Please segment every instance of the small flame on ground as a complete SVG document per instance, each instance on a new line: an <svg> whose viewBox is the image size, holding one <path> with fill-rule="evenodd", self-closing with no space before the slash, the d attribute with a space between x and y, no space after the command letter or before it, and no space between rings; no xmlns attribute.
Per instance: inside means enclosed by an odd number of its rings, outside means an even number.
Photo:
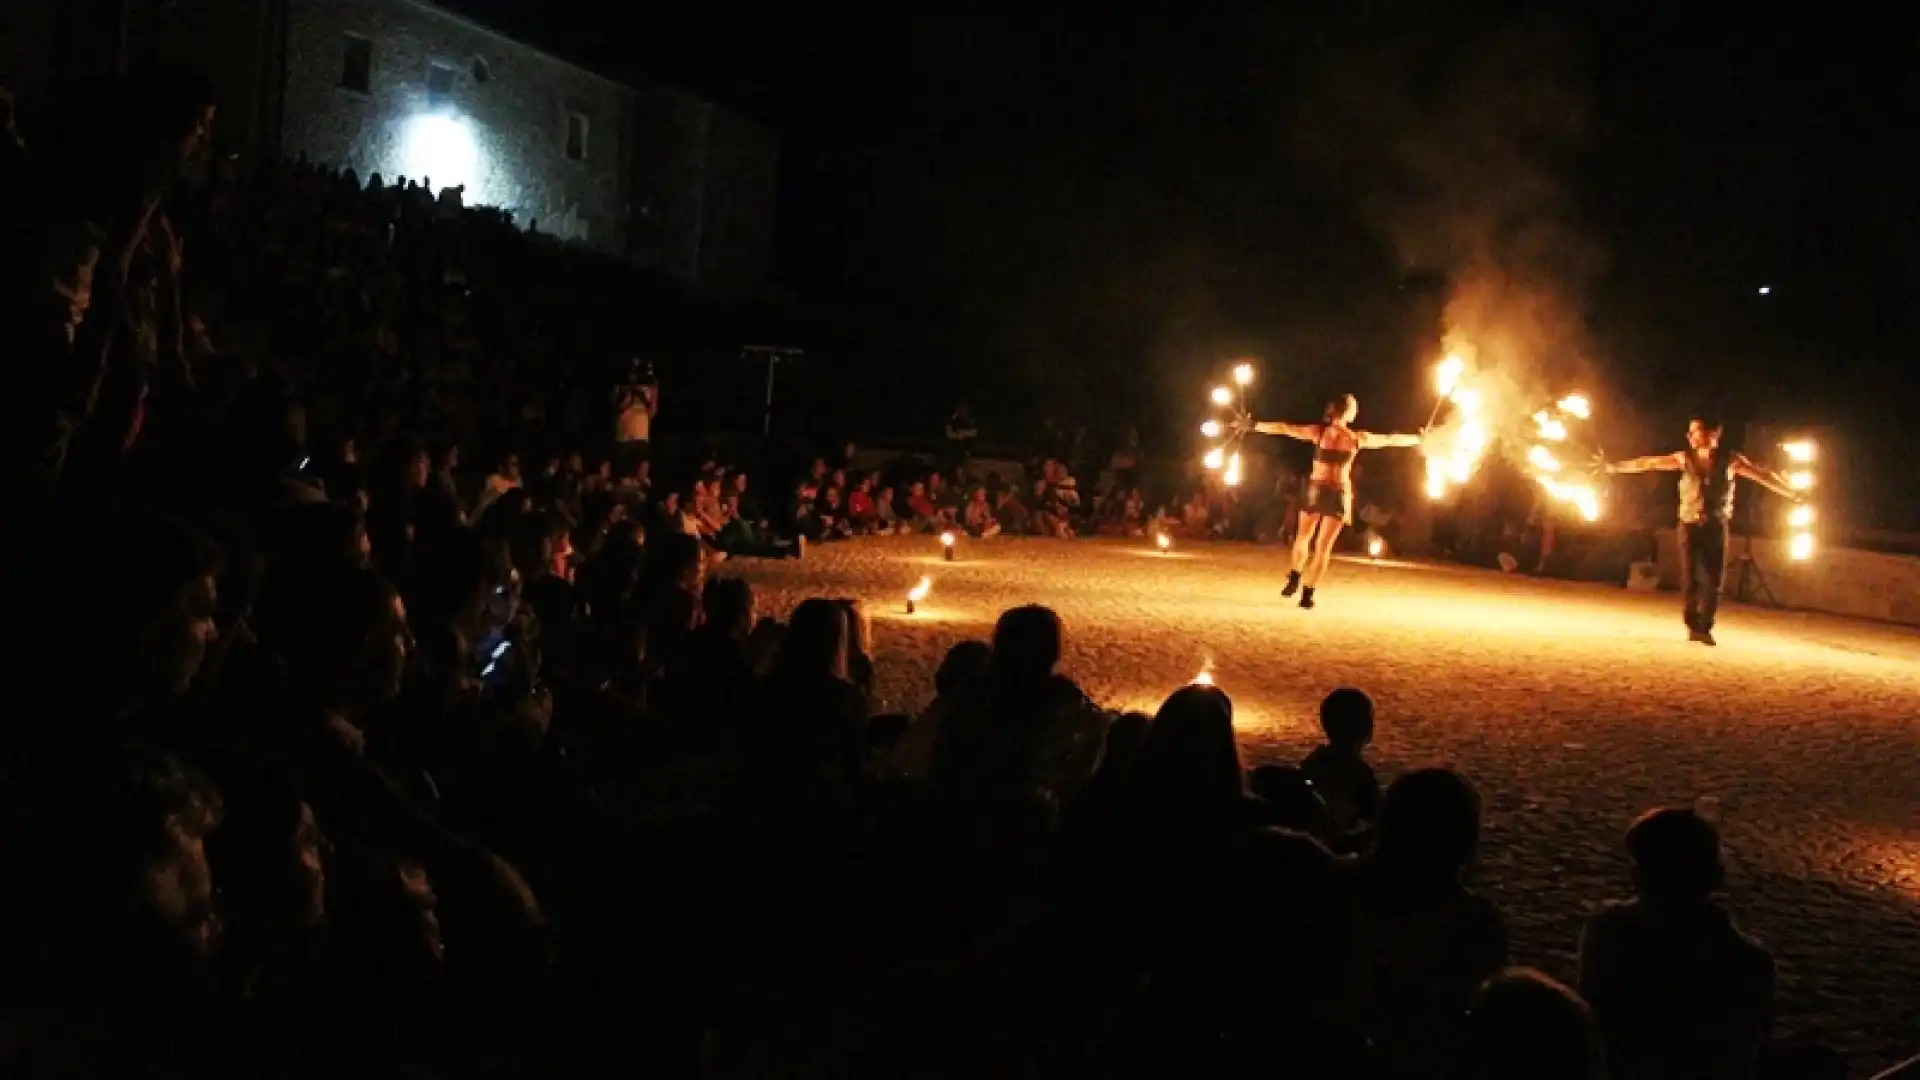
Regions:
<svg viewBox="0 0 1920 1080"><path fill-rule="evenodd" d="M1201 425L1201 431L1203 435L1208 438L1217 438L1221 433L1221 425L1216 421L1212 420L1208 420Z"/></svg>
<svg viewBox="0 0 1920 1080"><path fill-rule="evenodd" d="M1214 678L1209 670L1203 669L1195 675L1192 681L1192 685L1211 687L1215 685Z"/></svg>
<svg viewBox="0 0 1920 1080"><path fill-rule="evenodd" d="M1166 532L1159 532L1155 534L1155 543L1160 550L1165 551L1169 549L1172 543L1171 538Z"/></svg>
<svg viewBox="0 0 1920 1080"><path fill-rule="evenodd" d="M940 543L946 547L951 547L955 545L956 541L955 534L951 531L943 531L940 535Z"/></svg>
<svg viewBox="0 0 1920 1080"><path fill-rule="evenodd" d="M918 602L927 596L931 588L931 577L923 577L916 586L909 590L908 595L909 602Z"/></svg>
<svg viewBox="0 0 1920 1080"><path fill-rule="evenodd" d="M1230 404L1233 399L1232 391L1224 386L1214 387L1211 393L1211 399L1214 404L1222 406Z"/></svg>
<svg viewBox="0 0 1920 1080"><path fill-rule="evenodd" d="M1384 540L1380 537L1376 535L1369 538L1367 544L1367 548L1369 556L1376 559L1383 554L1385 549Z"/></svg>

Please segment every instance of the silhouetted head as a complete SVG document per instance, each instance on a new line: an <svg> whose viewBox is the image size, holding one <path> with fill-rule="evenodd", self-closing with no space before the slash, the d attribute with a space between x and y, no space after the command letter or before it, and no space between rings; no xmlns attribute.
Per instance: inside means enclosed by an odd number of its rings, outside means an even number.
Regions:
<svg viewBox="0 0 1920 1080"><path fill-rule="evenodd" d="M1589 1007L1574 991L1536 970L1513 967L1489 979L1480 989L1467 1015L1467 1043L1463 1075L1474 1080L1597 1080L1604 1075L1600 1037Z"/></svg>
<svg viewBox="0 0 1920 1080"><path fill-rule="evenodd" d="M1684 910L1704 905L1725 881L1720 836L1715 826L1690 808L1665 808L1644 813L1626 832L1626 848L1633 861L1636 889L1645 900L1663 908Z"/></svg>
<svg viewBox="0 0 1920 1080"><path fill-rule="evenodd" d="M1323 700L1320 707L1320 723L1330 745L1343 750L1358 751L1371 742L1374 730L1374 702L1366 692L1357 688L1343 687L1330 692Z"/></svg>

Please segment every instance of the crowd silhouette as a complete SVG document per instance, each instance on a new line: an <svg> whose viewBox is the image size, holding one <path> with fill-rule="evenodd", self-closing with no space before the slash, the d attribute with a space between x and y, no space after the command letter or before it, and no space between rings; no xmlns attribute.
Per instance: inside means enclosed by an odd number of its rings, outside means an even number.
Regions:
<svg viewBox="0 0 1920 1080"><path fill-rule="evenodd" d="M1548 1080L1832 1075L1829 1059L1772 1046L1773 962L1722 907L1719 835L1692 810L1654 809L1625 833L1634 876L1584 932L1577 987L1514 964L1499 907L1470 886L1483 809L1466 774L1429 767L1380 783L1364 757L1377 720L1363 691L1334 689L1320 713L1328 742L1299 765L1248 769L1220 689L1175 687L1155 716L1107 712L1059 669L1065 626L1044 606L1005 612L991 639L953 649L920 716L874 715L872 632L857 604L827 596L763 614L747 582L715 572L719 551L788 555L793 533L717 537L732 522L759 523L740 472L692 462L685 491L655 485L649 452L600 443L547 360L588 351L613 304L585 286L597 263L520 231L500 214L433 197L426 178L358 178L306 164L208 160L214 101L203 82L166 72L101 90L6 162L4 263L8 658L1 834L0 1071L9 1076L1276 1076ZM479 451L499 470L470 487L459 456ZM697 521L725 489L737 500L728 521ZM503 447L559 450L528 472Z"/></svg>

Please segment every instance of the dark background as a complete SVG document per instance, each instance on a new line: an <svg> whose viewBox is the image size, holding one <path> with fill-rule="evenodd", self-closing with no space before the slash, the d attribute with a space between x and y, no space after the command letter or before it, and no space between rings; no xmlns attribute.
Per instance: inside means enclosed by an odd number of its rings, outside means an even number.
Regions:
<svg viewBox="0 0 1920 1080"><path fill-rule="evenodd" d="M1546 10L1513 6L1203 5L1191 12L1074 2L919 12L911 6L684 4L603 6L580 0L460 0L467 12L594 63L636 66L739 107L783 134L778 269L784 286L840 328L822 360L839 400L883 430L930 430L960 391L973 396L989 437L1025 430L1047 411L1105 430L1136 423L1166 446L1186 438L1222 359L1243 352L1263 357L1262 414L1311 417L1326 396L1352 389L1374 427L1417 426L1430 403L1425 378L1455 302L1478 310L1470 329L1521 327L1499 359L1545 389L1589 389L1615 454L1675 449L1688 412L1720 410L1734 423L1837 428L1835 492L1853 526L1920 528L1907 412L1920 329L1911 117L1920 116L1920 40L1914 16L1868 7Z"/></svg>

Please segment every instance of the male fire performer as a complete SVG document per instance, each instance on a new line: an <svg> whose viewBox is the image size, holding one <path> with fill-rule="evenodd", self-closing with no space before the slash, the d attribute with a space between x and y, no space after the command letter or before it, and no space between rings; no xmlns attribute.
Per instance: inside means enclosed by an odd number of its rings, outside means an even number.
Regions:
<svg viewBox="0 0 1920 1080"><path fill-rule="evenodd" d="M1305 499L1299 514L1298 529L1292 549L1290 572L1281 596L1300 595L1299 607L1311 610L1315 605L1315 591L1327 567L1341 529L1352 521L1353 507L1352 466L1358 451L1372 449L1419 446L1421 434L1380 434L1351 428L1358 411L1357 399L1349 393L1328 404L1322 423L1302 425L1279 422L1253 422L1243 419L1235 423L1238 429L1287 437L1315 444L1315 453Z"/></svg>
<svg viewBox="0 0 1920 1080"><path fill-rule="evenodd" d="M1678 492L1678 543L1683 585L1683 614L1691 641L1710 646L1716 645L1712 632L1724 581L1730 520L1734 509L1735 478L1744 478L1796 502L1800 499L1781 475L1721 446L1723 427L1717 420L1694 418L1688 425L1686 450L1604 464L1606 472L1619 475L1671 470L1681 473Z"/></svg>

